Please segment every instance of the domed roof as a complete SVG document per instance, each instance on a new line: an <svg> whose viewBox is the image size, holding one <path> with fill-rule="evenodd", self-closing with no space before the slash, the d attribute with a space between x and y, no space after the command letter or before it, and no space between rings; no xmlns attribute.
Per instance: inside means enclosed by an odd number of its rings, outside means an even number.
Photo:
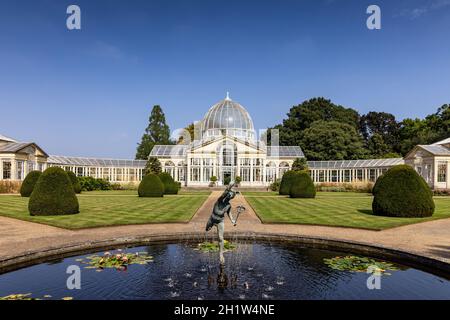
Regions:
<svg viewBox="0 0 450 320"><path fill-rule="evenodd" d="M202 131L209 136L224 134L224 130L226 135L237 136L243 138L254 138L254 128L252 119L246 109L238 103L230 99L228 92L227 97L223 100L212 106L206 114L202 122Z"/></svg>

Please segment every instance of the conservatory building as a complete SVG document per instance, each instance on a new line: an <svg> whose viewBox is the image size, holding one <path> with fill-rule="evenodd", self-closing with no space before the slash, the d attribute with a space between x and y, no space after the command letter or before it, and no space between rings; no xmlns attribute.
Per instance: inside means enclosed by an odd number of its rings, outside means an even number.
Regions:
<svg viewBox="0 0 450 320"><path fill-rule="evenodd" d="M196 126L194 140L190 141L190 134L183 138L184 143L175 145L155 145L149 156L155 157L160 161L163 171L170 173L174 179L184 186L204 187L210 185L213 180L220 186L239 177L241 181L240 185L246 187L265 187L280 178L287 171L291 169L294 161L298 158L305 158L302 149L298 146L269 146L263 141L257 139L252 119L246 109L227 95L225 99L212 106ZM21 142L0 134L0 180L23 180L29 171L38 170L42 171L51 166L58 166L68 171L72 171L78 176L88 176L104 179L112 183L126 184L139 182L145 174L146 161L48 155L40 146L33 142ZM450 138L431 145L417 145L405 158L360 160L318 161L308 161L311 177L315 183L327 183L336 184L361 182L366 183L375 182L380 175L393 166L405 163L413 167L427 182L433 189L450 189Z"/></svg>
<svg viewBox="0 0 450 320"><path fill-rule="evenodd" d="M228 95L225 99L212 106L201 121L196 124L197 135L192 142L188 142L182 145L155 145L149 156L158 158L165 172L169 172L176 180L188 186L207 186L211 183L212 177L216 177L218 186L240 177L240 186L265 186L273 182L291 168L295 159L305 157L299 146L288 146L276 147L268 146L262 141L257 140L253 122L248 112L238 103L230 99Z"/></svg>

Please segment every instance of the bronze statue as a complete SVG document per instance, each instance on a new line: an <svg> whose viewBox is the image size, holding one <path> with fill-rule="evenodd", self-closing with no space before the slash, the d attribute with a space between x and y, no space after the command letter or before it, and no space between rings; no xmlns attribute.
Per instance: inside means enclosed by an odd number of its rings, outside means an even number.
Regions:
<svg viewBox="0 0 450 320"><path fill-rule="evenodd" d="M230 201L240 192L236 191L233 191L234 183L231 183L225 190L216 202L213 209L212 213L207 223L206 227L206 231L210 231L213 226L217 227L219 246L220 265L224 265L225 261L223 254L224 248L224 222L225 214L227 214L233 225L236 226L237 220L241 212L245 210L245 207L241 206L237 206L237 214L236 219L234 219L231 210L231 206Z"/></svg>

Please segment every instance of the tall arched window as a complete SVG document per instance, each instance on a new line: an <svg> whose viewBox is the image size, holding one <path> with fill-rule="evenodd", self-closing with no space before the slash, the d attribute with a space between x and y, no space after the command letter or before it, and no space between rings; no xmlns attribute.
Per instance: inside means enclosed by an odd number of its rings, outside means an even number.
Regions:
<svg viewBox="0 0 450 320"><path fill-rule="evenodd" d="M164 165L164 171L168 173L175 179L175 164L171 161L166 161Z"/></svg>

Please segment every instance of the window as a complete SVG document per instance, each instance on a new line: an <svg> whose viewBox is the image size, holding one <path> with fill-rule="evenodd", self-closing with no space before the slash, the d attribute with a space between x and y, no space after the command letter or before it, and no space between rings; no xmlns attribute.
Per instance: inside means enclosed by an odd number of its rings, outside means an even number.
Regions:
<svg viewBox="0 0 450 320"><path fill-rule="evenodd" d="M363 181L364 179L364 173L362 169L358 169L356 170L357 180L359 181Z"/></svg>
<svg viewBox="0 0 450 320"><path fill-rule="evenodd" d="M345 170L344 171L344 182L351 182L351 170L347 170L349 169Z"/></svg>
<svg viewBox="0 0 450 320"><path fill-rule="evenodd" d="M9 161L4 161L3 164L3 179L11 179L11 162Z"/></svg>
<svg viewBox="0 0 450 320"><path fill-rule="evenodd" d="M332 170L331 173L331 182L338 182L338 170Z"/></svg>
<svg viewBox="0 0 450 320"><path fill-rule="evenodd" d="M325 182L325 171L323 170L319 170L319 174L318 181L321 182Z"/></svg>
<svg viewBox="0 0 450 320"><path fill-rule="evenodd" d="M27 171L28 173L34 170L35 166L35 163L32 161L28 161L28 166Z"/></svg>
<svg viewBox="0 0 450 320"><path fill-rule="evenodd" d="M376 169L369 169L369 181L374 182L376 181Z"/></svg>
<svg viewBox="0 0 450 320"><path fill-rule="evenodd" d="M438 170L437 175L438 173L437 182L440 183L445 183L447 180L447 162L439 161L438 164Z"/></svg>
<svg viewBox="0 0 450 320"><path fill-rule="evenodd" d="M190 180L194 182L200 181L200 168L198 167L192 167L191 170L191 178Z"/></svg>
<svg viewBox="0 0 450 320"><path fill-rule="evenodd" d="M123 173L123 169L119 168L116 168L116 181L122 181Z"/></svg>
<svg viewBox="0 0 450 320"><path fill-rule="evenodd" d="M22 161L17 161L16 166L17 164L17 179L19 180L23 180L24 172L24 162Z"/></svg>

